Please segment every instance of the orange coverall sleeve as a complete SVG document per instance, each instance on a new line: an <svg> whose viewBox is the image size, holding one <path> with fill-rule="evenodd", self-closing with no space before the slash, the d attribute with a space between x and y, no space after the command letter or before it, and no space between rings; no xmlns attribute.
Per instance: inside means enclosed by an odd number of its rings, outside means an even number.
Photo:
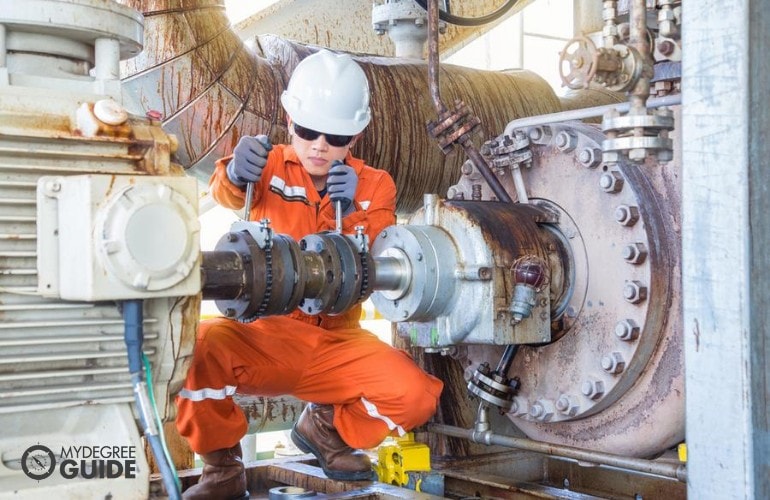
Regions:
<svg viewBox="0 0 770 500"><path fill-rule="evenodd" d="M226 167L234 155L230 155L216 161L215 166L215 170L209 181L209 191L215 201L224 207L235 210L243 208L245 203L245 190L233 184L227 176ZM253 204L258 202L262 195L260 188L254 190Z"/></svg>

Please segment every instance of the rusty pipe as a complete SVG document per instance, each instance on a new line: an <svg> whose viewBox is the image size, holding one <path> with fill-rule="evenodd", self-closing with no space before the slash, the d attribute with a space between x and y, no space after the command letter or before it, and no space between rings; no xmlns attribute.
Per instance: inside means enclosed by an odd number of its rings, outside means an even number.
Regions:
<svg viewBox="0 0 770 500"><path fill-rule="evenodd" d="M428 7L429 44L428 57L428 62L429 84L430 93L435 109L440 116L446 109L440 97L439 76L440 61L439 60L439 23L438 0L428 0Z"/></svg>
<svg viewBox="0 0 770 500"><path fill-rule="evenodd" d="M438 36L439 30L439 17L438 0L428 0L429 50L428 62L430 93L437 112L440 117L447 109L440 99L439 76ZM508 203L513 201L498 178L491 170L486 161L470 139L469 135L466 131L458 140L468 157L487 183L498 200Z"/></svg>

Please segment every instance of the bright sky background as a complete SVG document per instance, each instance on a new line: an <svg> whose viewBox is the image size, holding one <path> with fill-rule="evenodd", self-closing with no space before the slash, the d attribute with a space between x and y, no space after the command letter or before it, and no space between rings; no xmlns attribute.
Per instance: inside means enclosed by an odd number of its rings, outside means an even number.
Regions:
<svg viewBox="0 0 770 500"><path fill-rule="evenodd" d="M277 2L279 0L225 0L225 5L228 16L232 23L236 23L261 10Z"/></svg>

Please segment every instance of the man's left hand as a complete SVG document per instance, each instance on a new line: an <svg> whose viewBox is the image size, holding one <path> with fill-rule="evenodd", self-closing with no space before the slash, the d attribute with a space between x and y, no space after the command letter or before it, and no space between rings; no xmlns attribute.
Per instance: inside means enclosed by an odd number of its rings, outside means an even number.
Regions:
<svg viewBox="0 0 770 500"><path fill-rule="evenodd" d="M348 215L355 210L352 202L357 188L358 180L355 170L351 167L339 161L335 161L328 173L327 186L329 197L333 202L338 200L341 201L341 208L344 215Z"/></svg>

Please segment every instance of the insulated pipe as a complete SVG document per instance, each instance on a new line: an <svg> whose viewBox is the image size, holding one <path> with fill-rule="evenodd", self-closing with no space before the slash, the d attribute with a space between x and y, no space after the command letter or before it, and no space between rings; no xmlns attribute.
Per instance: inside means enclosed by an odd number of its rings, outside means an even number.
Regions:
<svg viewBox="0 0 770 500"><path fill-rule="evenodd" d="M191 0L181 3L170 0L117 0L143 11L145 27L144 49L140 55L121 64L123 93L141 108L135 112L160 115L164 130L179 137L179 147L174 159L191 174L206 183L213 171L215 160L229 154L242 135L265 133L276 143L287 139L286 117L278 99L296 63L318 48L264 35L259 37L257 51L246 46L231 29L222 0ZM421 206L423 193L432 192L444 197L449 187L455 183L460 169L466 158L461 154L444 155L425 131L425 123L436 116L428 90L426 62L373 56L353 56L365 72L371 88L372 122L354 148L354 154L391 174L398 190L397 209L399 213L409 213ZM530 71L485 71L444 64L440 66L442 95L449 103L461 97L482 121L472 140L478 143L498 135L509 121L516 118L554 112L563 109L560 101L546 81Z"/></svg>
<svg viewBox="0 0 770 500"><path fill-rule="evenodd" d="M675 479L681 482L687 482L686 468L685 464L674 464L635 458L625 457L567 446L547 443L521 438L496 434L490 431L483 432L440 424L428 424L427 430L438 434L465 439L478 443L489 445L495 445L524 450L586 462L626 469Z"/></svg>

